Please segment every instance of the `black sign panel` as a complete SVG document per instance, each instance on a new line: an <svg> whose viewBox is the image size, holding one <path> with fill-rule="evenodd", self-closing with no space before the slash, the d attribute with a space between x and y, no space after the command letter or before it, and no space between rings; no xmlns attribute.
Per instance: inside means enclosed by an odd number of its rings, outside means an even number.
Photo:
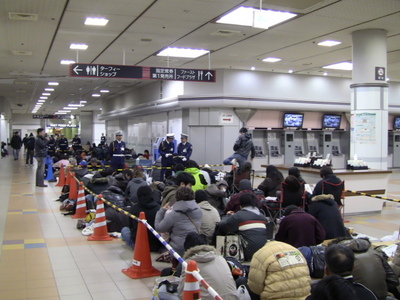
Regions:
<svg viewBox="0 0 400 300"><path fill-rule="evenodd" d="M183 69L155 67L150 67L150 79L165 80L187 81L208 82L215 82L215 70L188 69Z"/></svg>
<svg viewBox="0 0 400 300"><path fill-rule="evenodd" d="M47 114L43 115L41 114L39 115L36 114L32 116L34 120L35 119L69 119L71 118L70 115L49 115Z"/></svg>
<svg viewBox="0 0 400 300"><path fill-rule="evenodd" d="M143 68L137 66L115 65L86 64L70 64L70 77L97 77L114 78L121 78L140 79L142 78Z"/></svg>
<svg viewBox="0 0 400 300"><path fill-rule="evenodd" d="M383 67L375 67L375 80L384 81L386 80L385 68Z"/></svg>

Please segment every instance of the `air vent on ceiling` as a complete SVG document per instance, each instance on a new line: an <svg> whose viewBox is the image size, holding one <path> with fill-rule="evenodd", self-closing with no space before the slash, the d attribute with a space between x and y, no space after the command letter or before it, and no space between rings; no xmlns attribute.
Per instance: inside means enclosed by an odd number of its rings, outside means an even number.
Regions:
<svg viewBox="0 0 400 300"><path fill-rule="evenodd" d="M12 50L12 54L15 55L31 56L33 54L32 51L15 50L14 50Z"/></svg>
<svg viewBox="0 0 400 300"><path fill-rule="evenodd" d="M38 19L38 14L28 13L23 13L9 12L9 19L11 20L15 20L32 21L37 21Z"/></svg>
<svg viewBox="0 0 400 300"><path fill-rule="evenodd" d="M240 31L228 30L224 29L220 29L216 31L210 34L210 35L215 36L221 36L230 37L235 35L240 34Z"/></svg>

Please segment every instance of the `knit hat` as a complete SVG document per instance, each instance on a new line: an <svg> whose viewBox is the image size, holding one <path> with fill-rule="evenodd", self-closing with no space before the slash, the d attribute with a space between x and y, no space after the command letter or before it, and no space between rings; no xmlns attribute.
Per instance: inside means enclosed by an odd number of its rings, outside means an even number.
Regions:
<svg viewBox="0 0 400 300"><path fill-rule="evenodd" d="M250 180L246 179L242 179L239 183L239 189L240 191L248 189L250 189L251 191L252 187Z"/></svg>
<svg viewBox="0 0 400 300"><path fill-rule="evenodd" d="M207 201L208 197L206 191L202 190L197 190L195 193L195 199L196 203L199 203L203 201Z"/></svg>

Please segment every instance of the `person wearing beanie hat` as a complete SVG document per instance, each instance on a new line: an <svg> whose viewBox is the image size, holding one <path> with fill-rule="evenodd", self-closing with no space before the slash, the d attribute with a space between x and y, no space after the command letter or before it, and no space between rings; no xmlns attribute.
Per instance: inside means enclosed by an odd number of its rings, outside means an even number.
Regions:
<svg viewBox="0 0 400 300"><path fill-rule="evenodd" d="M237 162L239 165L239 171L247 160L250 153L251 161L255 156L255 148L253 143L251 134L248 132L247 128L243 127L239 131L239 136L235 142L234 147L233 145L234 154L224 160L223 163L225 165L233 165Z"/></svg>
<svg viewBox="0 0 400 300"><path fill-rule="evenodd" d="M119 130L115 133L116 137L116 140L111 143L109 147L109 153L111 157L111 168L115 170L119 170L124 169L125 163L125 158L124 154L125 148L126 147L125 142L122 141L123 132Z"/></svg>
<svg viewBox="0 0 400 300"><path fill-rule="evenodd" d="M206 191L202 190L197 190L195 193L195 200L198 205L202 211L202 217L200 231L207 236L208 241L210 244L215 231L216 225L221 219L218 210L214 207L207 201L208 197Z"/></svg>
<svg viewBox="0 0 400 300"><path fill-rule="evenodd" d="M174 135L173 133L168 133L165 140L160 143L159 148L159 154L161 157L161 166L162 168L160 174L160 181L164 181L164 174L167 178L172 175L172 168L174 164L173 152L174 154L175 152ZM170 169L165 169L168 168Z"/></svg>
<svg viewBox="0 0 400 300"><path fill-rule="evenodd" d="M232 195L230 200L227 204L225 208L224 213L226 214L234 212L234 213L240 210L240 205L239 200L240 196L244 193L250 193L256 196L257 200L257 203L258 207L261 207L260 201L253 191L252 185L250 180L246 179L242 179L239 183L239 193Z"/></svg>
<svg viewBox="0 0 400 300"><path fill-rule="evenodd" d="M191 145L188 141L187 143L188 135L183 133L181 135L181 143L178 144L177 152L179 157L177 159L176 157L175 163L182 163L184 166L186 163L186 161L190 159L192 152L192 143Z"/></svg>

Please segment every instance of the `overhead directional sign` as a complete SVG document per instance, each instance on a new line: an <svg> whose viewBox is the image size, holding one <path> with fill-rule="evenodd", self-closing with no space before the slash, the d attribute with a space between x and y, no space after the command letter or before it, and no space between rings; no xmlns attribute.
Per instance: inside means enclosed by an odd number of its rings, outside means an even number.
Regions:
<svg viewBox="0 0 400 300"><path fill-rule="evenodd" d="M142 79L142 67L122 65L108 65L86 64L70 64L70 77L94 77L121 78Z"/></svg>
<svg viewBox="0 0 400 300"><path fill-rule="evenodd" d="M127 66L129 65L111 65L89 64L70 64L70 77L119 78L158 80L188 81L205 82L216 82L216 70L200 69L185 69L177 68L155 67Z"/></svg>

